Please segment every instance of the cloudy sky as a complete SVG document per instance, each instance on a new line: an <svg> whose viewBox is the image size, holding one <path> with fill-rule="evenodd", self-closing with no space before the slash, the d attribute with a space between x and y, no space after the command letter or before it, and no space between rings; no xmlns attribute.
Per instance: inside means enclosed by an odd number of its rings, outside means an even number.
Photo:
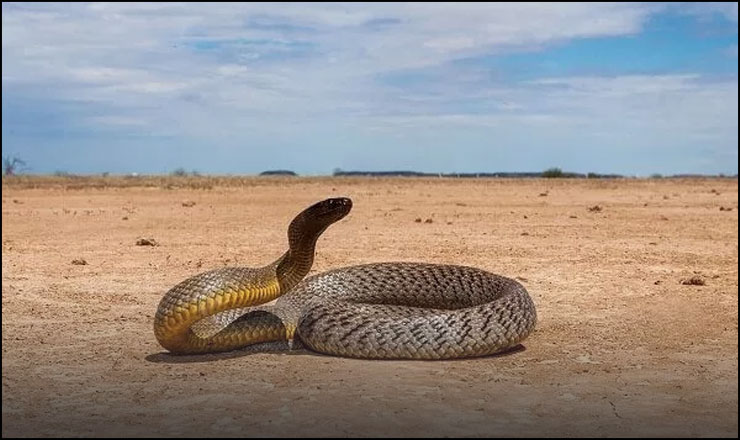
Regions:
<svg viewBox="0 0 740 440"><path fill-rule="evenodd" d="M304 4L155 4L24 4L2 3L2 154L25 159L31 172L114 173L167 173L179 167L206 173L256 173L269 169L290 169L302 174L328 174L335 170L414 170L432 172L539 171L555 165L570 171L648 175L654 173L738 173L738 3L712 4Z"/></svg>

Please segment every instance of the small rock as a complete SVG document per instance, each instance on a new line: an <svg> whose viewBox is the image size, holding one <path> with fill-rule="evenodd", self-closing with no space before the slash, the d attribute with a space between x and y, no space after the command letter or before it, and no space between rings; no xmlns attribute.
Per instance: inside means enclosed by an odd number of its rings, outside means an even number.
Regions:
<svg viewBox="0 0 740 440"><path fill-rule="evenodd" d="M574 219L579 218L575 215L570 215L569 218Z"/></svg>
<svg viewBox="0 0 740 440"><path fill-rule="evenodd" d="M86 265L88 264L86 260L81 258L79 259L75 259L71 261L71 264L76 265Z"/></svg>
<svg viewBox="0 0 740 440"><path fill-rule="evenodd" d="M706 281L702 278L696 275L689 278L681 280L681 284L684 285L691 285L702 286L706 285Z"/></svg>
<svg viewBox="0 0 740 440"><path fill-rule="evenodd" d="M422 219L420 218L416 218L414 221L417 223L421 223L422 221Z"/></svg>
<svg viewBox="0 0 740 440"><path fill-rule="evenodd" d="M431 218L427 218L424 222L424 223L429 224L433 223L433 220Z"/></svg>
<svg viewBox="0 0 740 440"><path fill-rule="evenodd" d="M191 207L195 206L196 203L193 201L184 201L186 202L182 202L182 206L185 207Z"/></svg>
<svg viewBox="0 0 740 440"><path fill-rule="evenodd" d="M128 220L129 219L128 216L124 216L123 215L122 220Z"/></svg>
<svg viewBox="0 0 740 440"><path fill-rule="evenodd" d="M157 241L153 239L149 238L141 238L136 241L136 245L141 246L157 246L159 245Z"/></svg>
<svg viewBox="0 0 740 440"><path fill-rule="evenodd" d="M547 192L540 193L539 196L542 197L548 196L548 192L546 191Z"/></svg>
<svg viewBox="0 0 740 440"><path fill-rule="evenodd" d="M523 232L519 235L524 236L528 236L531 235L527 232Z"/></svg>
<svg viewBox="0 0 740 440"><path fill-rule="evenodd" d="M604 209L602 207L598 205L594 205L594 206L588 208L588 211L593 212L600 212Z"/></svg>
<svg viewBox="0 0 740 440"><path fill-rule="evenodd" d="M731 207L726 207L720 206L719 210L722 211L731 211L734 209Z"/></svg>

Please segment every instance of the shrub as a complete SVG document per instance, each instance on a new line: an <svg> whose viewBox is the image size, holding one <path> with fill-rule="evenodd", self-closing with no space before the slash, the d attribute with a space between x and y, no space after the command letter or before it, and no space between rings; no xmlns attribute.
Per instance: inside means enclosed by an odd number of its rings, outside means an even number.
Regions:
<svg viewBox="0 0 740 440"><path fill-rule="evenodd" d="M563 172L560 168L555 167L545 170L542 174L542 176L546 178L557 178L564 177L564 173Z"/></svg>

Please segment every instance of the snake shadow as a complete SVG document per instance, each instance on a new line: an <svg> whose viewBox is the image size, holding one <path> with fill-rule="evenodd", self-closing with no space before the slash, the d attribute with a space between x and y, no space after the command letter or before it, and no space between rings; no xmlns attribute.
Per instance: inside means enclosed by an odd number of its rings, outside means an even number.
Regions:
<svg viewBox="0 0 740 440"><path fill-rule="evenodd" d="M237 358L258 354L271 353L280 355L299 356L315 356L331 358L337 357L312 351L306 348L299 342L292 348L285 342L272 342L252 345L244 348L226 352L190 355L176 355L166 352L153 353L144 358L149 362L155 363L178 364L212 362ZM406 359L364 359L365 361L378 362L406 361L419 362L460 362L473 360L492 359L514 355L526 351L526 346L519 344L504 351L490 355L453 359L440 360Z"/></svg>
<svg viewBox="0 0 740 440"><path fill-rule="evenodd" d="M251 345L243 348L224 352L188 355L178 354L173 354L164 351L147 355L145 359L150 362L155 363L179 364L188 363L213 362L215 361L233 359L258 354L271 353L281 355L290 355L315 354L299 345L291 349L286 342L269 342Z"/></svg>

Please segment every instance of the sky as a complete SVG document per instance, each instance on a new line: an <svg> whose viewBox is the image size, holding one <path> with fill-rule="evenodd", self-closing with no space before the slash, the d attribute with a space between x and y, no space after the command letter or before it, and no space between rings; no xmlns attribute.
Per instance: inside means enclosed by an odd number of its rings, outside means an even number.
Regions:
<svg viewBox="0 0 740 440"><path fill-rule="evenodd" d="M163 174L181 168L207 174L255 174L266 170L287 169L306 175L330 174L336 169L348 170L448 172L540 171L554 166L568 171L637 175L691 173L738 174L738 3L564 3L454 3L251 4L187 3L2 3L2 8L2 156L22 158L30 173L116 173Z"/></svg>

